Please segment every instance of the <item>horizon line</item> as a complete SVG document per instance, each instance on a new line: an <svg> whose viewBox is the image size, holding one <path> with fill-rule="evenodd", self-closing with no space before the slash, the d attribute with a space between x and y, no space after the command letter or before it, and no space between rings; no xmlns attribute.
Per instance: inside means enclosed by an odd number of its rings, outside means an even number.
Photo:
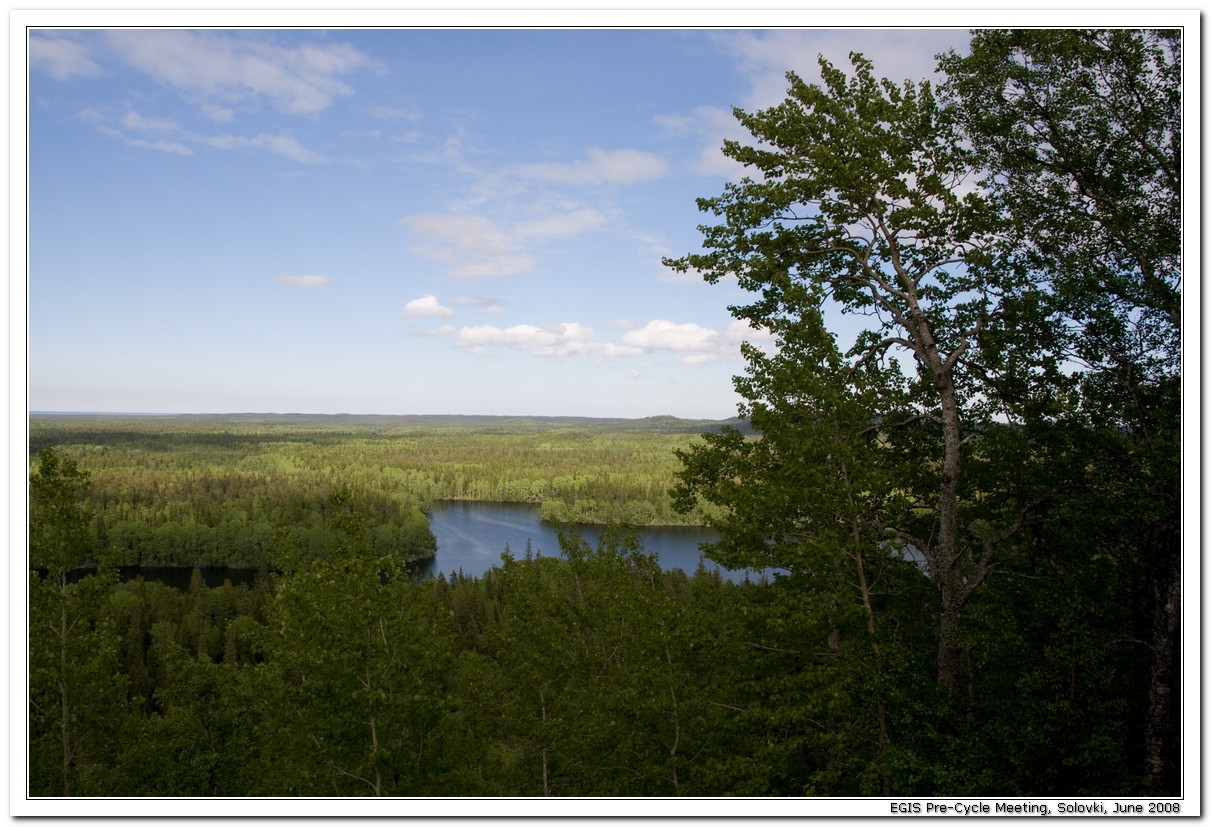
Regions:
<svg viewBox="0 0 1211 827"><path fill-rule="evenodd" d="M340 412L336 413L251 411L205 412L176 411L172 412L109 411L91 410L27 410L27 416L120 416L143 417L169 417L173 416L214 417L260 416L267 417L399 417L426 418L449 417L513 419L586 419L635 421L651 419L671 419L683 421L701 421L718 422L743 419L737 415L722 418L710 417L687 417L670 414L655 414L643 416L622 416L558 414L414 413L360 413Z"/></svg>

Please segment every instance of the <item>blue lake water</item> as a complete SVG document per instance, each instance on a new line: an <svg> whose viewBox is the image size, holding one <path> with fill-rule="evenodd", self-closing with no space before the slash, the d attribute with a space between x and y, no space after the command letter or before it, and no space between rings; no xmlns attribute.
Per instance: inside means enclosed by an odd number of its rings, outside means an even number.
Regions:
<svg viewBox="0 0 1211 827"><path fill-rule="evenodd" d="M434 503L430 512L430 527L437 541L437 552L434 558L416 566L421 576L450 575L458 572L477 577L501 563L501 554L507 549L514 558L523 558L529 543L531 553L550 557L561 556L556 525L541 521L539 506L530 504L451 501ZM718 535L708 529L697 527L660 526L640 528L638 532L640 545L645 552L655 554L662 569L679 568L691 574L703 563L708 570L718 568L724 578L737 582L744 580L745 572L722 569L702 556L698 545L716 540ZM583 538L595 548L603 526L579 526L578 530ZM760 579L759 575L748 574L751 579Z"/></svg>

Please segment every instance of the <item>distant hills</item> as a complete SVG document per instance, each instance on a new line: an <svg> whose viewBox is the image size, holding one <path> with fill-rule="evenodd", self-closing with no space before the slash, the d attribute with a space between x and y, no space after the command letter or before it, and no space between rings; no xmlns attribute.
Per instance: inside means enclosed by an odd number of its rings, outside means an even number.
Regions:
<svg viewBox="0 0 1211 827"><path fill-rule="evenodd" d="M554 416L460 415L311 414L288 413L165 414L58 412L30 412L31 419L71 418L81 420L157 419L187 425L253 425L304 428L348 428L380 431L423 430L525 433L560 430L581 430L595 432L642 432L677 434L681 433L694 434L720 431L727 425L749 434L752 430L747 420L739 418L722 420L686 419L666 415L637 418Z"/></svg>

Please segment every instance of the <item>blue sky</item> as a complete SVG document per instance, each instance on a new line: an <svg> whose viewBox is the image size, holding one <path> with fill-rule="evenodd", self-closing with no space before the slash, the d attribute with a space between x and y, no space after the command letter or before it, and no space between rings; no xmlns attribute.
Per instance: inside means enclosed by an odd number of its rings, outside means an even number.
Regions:
<svg viewBox="0 0 1211 827"><path fill-rule="evenodd" d="M740 171L718 151L724 137L740 137L730 107L759 108L781 100L788 68L815 79L817 53L843 64L850 49L871 55L880 73L899 80L929 75L937 52L966 44L965 29L679 29L333 29L42 29L29 33L28 403L31 410L168 412L457 413L464 414L727 417L737 412L731 377L744 370L737 346L763 337L735 323L726 308L740 298L735 285L676 276L660 260L699 249L697 197L716 195Z"/></svg>

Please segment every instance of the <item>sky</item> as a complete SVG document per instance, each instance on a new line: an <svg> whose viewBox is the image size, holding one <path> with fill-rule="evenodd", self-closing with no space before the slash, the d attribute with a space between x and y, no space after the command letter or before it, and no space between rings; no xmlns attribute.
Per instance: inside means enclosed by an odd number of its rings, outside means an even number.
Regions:
<svg viewBox="0 0 1211 827"><path fill-rule="evenodd" d="M725 137L744 139L731 108L760 109L784 98L787 70L818 80L818 54L846 67L850 50L872 57L877 72L898 81L929 77L938 53L967 43L967 29L727 29L675 28L614 29L255 29L47 28L28 32L28 408L35 411L464 414L727 418L738 412L732 377L743 372L739 343L769 344L764 334L739 324L726 309L744 298L734 282L712 285L663 267L662 258L700 251L698 198L718 195L744 171L719 151Z"/></svg>

